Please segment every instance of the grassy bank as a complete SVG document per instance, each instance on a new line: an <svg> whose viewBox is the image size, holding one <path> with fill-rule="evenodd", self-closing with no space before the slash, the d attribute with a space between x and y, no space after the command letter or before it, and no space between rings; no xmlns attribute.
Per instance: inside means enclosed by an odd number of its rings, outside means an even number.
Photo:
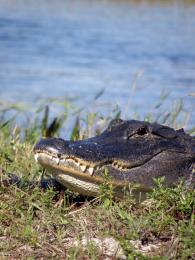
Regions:
<svg viewBox="0 0 195 260"><path fill-rule="evenodd" d="M40 136L58 135L70 112L75 114L74 124L70 132L70 139L81 139L101 131L112 117L120 116L120 111L116 110L106 118L95 113L86 115L83 119L76 112L80 110L68 107L56 118L50 119L48 107L43 105L33 116L33 120L20 128L15 119L9 120L2 116L0 124L0 175L1 179L0 192L0 259L35 259L39 258L46 259L50 258L61 259L106 259L149 259L190 259L195 258L195 234L194 211L195 191L186 191L182 184L173 189L164 187L162 180L158 180L158 187L148 196L148 200L144 203L137 205L129 193L123 201L114 200L112 194L112 187L108 186L106 182L101 187L102 192L99 197L94 199L84 198L67 190L63 192L57 192L51 189L44 191L36 185L25 185L29 182L39 182L44 170L35 163L32 152L33 146ZM9 174L14 174L22 178L21 188L6 183ZM165 117L171 121L173 125L177 123L177 112Z"/></svg>

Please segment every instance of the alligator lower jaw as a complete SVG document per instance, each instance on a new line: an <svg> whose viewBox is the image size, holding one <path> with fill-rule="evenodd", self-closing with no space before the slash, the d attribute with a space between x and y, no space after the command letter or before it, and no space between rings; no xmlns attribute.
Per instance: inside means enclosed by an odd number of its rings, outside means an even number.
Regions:
<svg viewBox="0 0 195 260"><path fill-rule="evenodd" d="M98 177L97 172L105 171L105 167L95 166L95 163L92 167L91 165L87 167L81 160L77 159L60 157L52 155L46 152L35 152L35 160L50 171L56 180L66 187L79 193L84 195L93 196L98 196L100 191L100 185L105 182L104 178L100 175ZM106 181L113 185L114 191L117 197L121 197L123 193L123 190L126 186L130 189L135 187L128 182L111 179ZM139 186L137 189L138 192L145 192L150 190Z"/></svg>

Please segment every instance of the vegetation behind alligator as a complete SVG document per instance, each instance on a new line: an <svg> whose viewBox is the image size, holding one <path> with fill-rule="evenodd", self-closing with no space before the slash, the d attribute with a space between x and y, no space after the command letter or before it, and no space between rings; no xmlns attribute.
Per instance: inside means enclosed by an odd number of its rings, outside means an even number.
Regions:
<svg viewBox="0 0 195 260"><path fill-rule="evenodd" d="M128 121L117 119L112 121L106 130L101 134L95 137L80 141L67 141L60 138L46 138L39 141L34 148L35 158L40 164L51 171L55 179L65 186L84 195L89 195L96 196L99 192L99 185L103 183L106 168L109 174L109 182L113 184L114 191L120 196L122 188L131 186L133 183L138 185L137 191L147 191L154 187L154 178L165 177L164 183L168 186L173 186L182 178L187 185L194 186L195 176L194 168L195 164L195 138L185 133L183 129L175 130L169 127L155 123L151 123L133 120Z"/></svg>

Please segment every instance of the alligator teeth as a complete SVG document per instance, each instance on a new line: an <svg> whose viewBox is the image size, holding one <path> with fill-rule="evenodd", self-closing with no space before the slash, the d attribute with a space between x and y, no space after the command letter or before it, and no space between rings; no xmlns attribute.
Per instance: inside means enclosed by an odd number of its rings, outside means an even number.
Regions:
<svg viewBox="0 0 195 260"><path fill-rule="evenodd" d="M127 166L119 164L116 162L112 162L112 166L113 166L118 169L121 170L126 170L129 168Z"/></svg>
<svg viewBox="0 0 195 260"><path fill-rule="evenodd" d="M59 159L54 157L52 157L52 161L56 163L57 165L58 163Z"/></svg>
<svg viewBox="0 0 195 260"><path fill-rule="evenodd" d="M75 162L75 163L79 168L80 164L79 162Z"/></svg>
<svg viewBox="0 0 195 260"><path fill-rule="evenodd" d="M66 163L66 159L61 159L60 162L60 164L65 164Z"/></svg>
<svg viewBox="0 0 195 260"><path fill-rule="evenodd" d="M113 162L112 165L113 166L117 168L120 166L116 163L118 162Z"/></svg>
<svg viewBox="0 0 195 260"><path fill-rule="evenodd" d="M59 165L60 161L60 158L56 158L58 159L55 161L57 161L57 165Z"/></svg>
<svg viewBox="0 0 195 260"><path fill-rule="evenodd" d="M80 165L81 170L82 170L84 173L87 167L86 165Z"/></svg>
<svg viewBox="0 0 195 260"><path fill-rule="evenodd" d="M93 175L94 169L93 167L89 167L89 169L88 170L90 175Z"/></svg>
<svg viewBox="0 0 195 260"><path fill-rule="evenodd" d="M38 162L38 158L39 156L40 155L36 154L34 156L36 162Z"/></svg>

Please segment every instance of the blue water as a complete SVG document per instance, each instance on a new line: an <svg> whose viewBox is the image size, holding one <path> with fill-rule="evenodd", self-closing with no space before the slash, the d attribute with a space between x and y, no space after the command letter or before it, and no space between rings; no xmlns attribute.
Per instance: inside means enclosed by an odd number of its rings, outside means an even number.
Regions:
<svg viewBox="0 0 195 260"><path fill-rule="evenodd" d="M66 96L64 97L81 97L78 101L80 106L87 104L101 89L106 89L98 102L108 104L110 108L119 105L124 113L132 115L134 110L143 117L148 113L153 111L162 91L169 93L164 109L170 112L175 102L181 98L184 100L184 110L187 112L191 111L189 122L191 126L195 124L195 98L191 94L195 93L195 5L185 5L176 0L173 4L162 5L160 4L150 5L143 1L143 4L136 5L130 1L53 1L39 0L35 1L9 0L0 0L0 99L4 100L31 103L38 98ZM100 105L98 109L105 111L105 107Z"/></svg>

